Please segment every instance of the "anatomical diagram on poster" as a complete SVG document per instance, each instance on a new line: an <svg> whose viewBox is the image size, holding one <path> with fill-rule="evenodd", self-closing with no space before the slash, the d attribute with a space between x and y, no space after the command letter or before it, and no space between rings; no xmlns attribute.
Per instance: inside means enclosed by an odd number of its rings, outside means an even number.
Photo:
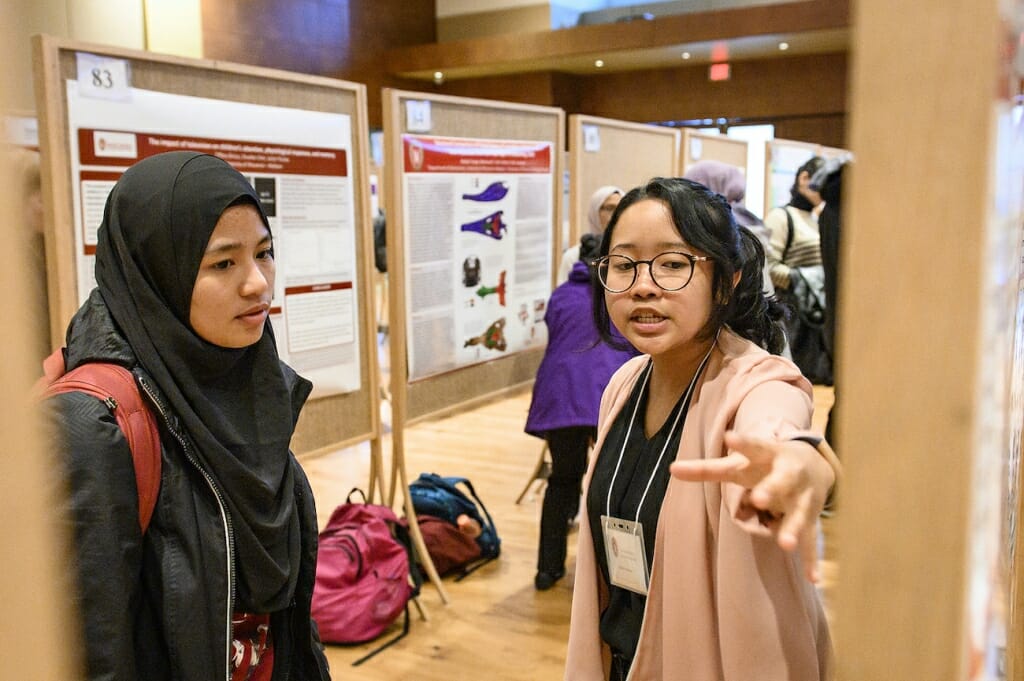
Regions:
<svg viewBox="0 0 1024 681"><path fill-rule="evenodd" d="M79 299L84 300L95 285L93 260L106 198L121 174L138 160L166 151L193 150L221 157L246 176L260 197L275 242L276 282L270 316L281 358L314 383L314 398L360 389L357 270L351 159L351 119L346 115L224 101L130 88L127 101L91 98L80 92L76 81L67 81L67 96Z"/></svg>
<svg viewBox="0 0 1024 681"><path fill-rule="evenodd" d="M501 357L546 343L545 306L551 291L552 251L554 230L553 181L553 151L551 143L402 135L404 203L409 379L414 380Z"/></svg>

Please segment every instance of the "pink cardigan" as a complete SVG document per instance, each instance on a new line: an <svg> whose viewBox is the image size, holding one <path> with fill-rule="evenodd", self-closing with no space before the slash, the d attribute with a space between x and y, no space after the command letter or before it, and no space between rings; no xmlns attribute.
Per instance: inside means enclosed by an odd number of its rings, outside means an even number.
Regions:
<svg viewBox="0 0 1024 681"><path fill-rule="evenodd" d="M755 515L740 507L743 489L732 483L692 483L672 479L669 484L659 517L649 593L638 646L629 678L636 681L819 681L832 678L832 647L827 623L814 585L805 579L798 557L780 549ZM723 436L727 429L786 439L809 428L813 407L811 386L790 361L771 355L751 343L723 329L685 423L676 460L724 455ZM580 524L566 672L566 681L607 681L610 655L598 632L599 615L607 603L607 591L596 562L589 521L585 516ZM596 451L600 451L614 417L620 411L648 358L644 356L631 359L613 376L602 399ZM593 469L593 462L584 482L588 488Z"/></svg>

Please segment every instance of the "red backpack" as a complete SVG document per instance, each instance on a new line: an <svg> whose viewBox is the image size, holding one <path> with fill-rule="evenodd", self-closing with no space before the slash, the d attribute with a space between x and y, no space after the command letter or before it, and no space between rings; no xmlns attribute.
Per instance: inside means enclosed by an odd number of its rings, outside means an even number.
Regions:
<svg viewBox="0 0 1024 681"><path fill-rule="evenodd" d="M335 509L319 538L316 576L311 608L312 614L317 623L322 641L329 643L362 643L378 638L405 610L405 624L400 635L356 662L352 666L360 664L404 636L409 628L408 601L417 594L418 586L415 573L411 572L410 549L407 529L388 506L352 502L352 495L361 490L353 489L346 501Z"/></svg>
<svg viewBox="0 0 1024 681"><path fill-rule="evenodd" d="M161 448L158 426L154 415L141 396L132 373L122 366L108 363L86 363L67 373L62 349L58 349L43 361L44 376L37 381L34 392L40 400L68 392L82 392L96 397L103 401L114 414L131 450L139 497L139 517L142 533L146 532L154 511L161 481Z"/></svg>
<svg viewBox="0 0 1024 681"><path fill-rule="evenodd" d="M460 569L460 574L455 581L461 581L462 577L468 573L467 566L479 560L482 554L481 549L475 540L463 532L454 524L446 519L424 514L417 514L417 521L427 551L438 574L443 576Z"/></svg>

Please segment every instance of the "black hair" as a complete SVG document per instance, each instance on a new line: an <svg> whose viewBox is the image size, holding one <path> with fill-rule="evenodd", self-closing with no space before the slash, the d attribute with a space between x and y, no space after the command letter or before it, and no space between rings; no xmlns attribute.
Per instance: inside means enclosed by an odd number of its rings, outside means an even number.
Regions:
<svg viewBox="0 0 1024 681"><path fill-rule="evenodd" d="M585 262L589 265L592 260L598 256L602 236L588 233L581 236L580 242L579 259Z"/></svg>
<svg viewBox="0 0 1024 681"><path fill-rule="evenodd" d="M809 177L813 177L818 170L824 165L825 161L823 157L815 155L806 161L797 170L794 176L794 182L790 189L791 198L798 206L802 203L808 203L807 199L799 192L799 178L802 173L806 172Z"/></svg>
<svg viewBox="0 0 1024 681"><path fill-rule="evenodd" d="M780 354L785 343L781 323L785 310L774 298L765 296L763 289L764 250L758 238L750 231L737 225L727 199L696 182L680 178L658 178L626 193L617 206L601 241L599 256L607 255L614 231L622 213L632 205L647 199L660 201L667 206L677 231L686 243L709 257L713 264L712 293L714 302L709 319L697 336L702 339L712 339L722 326L728 326L731 330L774 354ZM593 298L593 316L602 340L615 347L623 346L613 334L602 288L595 279L597 290ZM733 278L738 271L741 276L733 288Z"/></svg>

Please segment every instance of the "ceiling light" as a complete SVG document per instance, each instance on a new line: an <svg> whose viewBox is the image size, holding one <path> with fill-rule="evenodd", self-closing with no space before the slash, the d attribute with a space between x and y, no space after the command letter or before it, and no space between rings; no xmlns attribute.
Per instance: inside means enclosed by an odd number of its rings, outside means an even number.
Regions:
<svg viewBox="0 0 1024 681"><path fill-rule="evenodd" d="M604 67L604 61L600 59L596 59L594 63L595 67L600 68Z"/></svg>
<svg viewBox="0 0 1024 681"><path fill-rule="evenodd" d="M439 85L443 83L444 79L444 74L440 71L435 71L433 75L433 79L434 83Z"/></svg>
<svg viewBox="0 0 1024 681"><path fill-rule="evenodd" d="M691 57L691 53L687 51L683 51L681 55L681 58L685 60L689 60Z"/></svg>
<svg viewBox="0 0 1024 681"><path fill-rule="evenodd" d="M780 42L778 46L778 50L784 51L788 50L790 46L788 42Z"/></svg>

